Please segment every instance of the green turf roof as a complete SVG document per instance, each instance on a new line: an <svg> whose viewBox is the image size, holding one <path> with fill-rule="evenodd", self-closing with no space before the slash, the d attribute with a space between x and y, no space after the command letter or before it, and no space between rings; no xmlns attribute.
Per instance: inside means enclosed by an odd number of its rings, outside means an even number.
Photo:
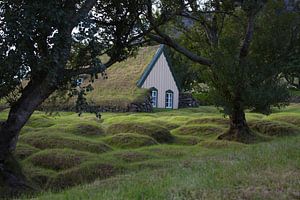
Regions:
<svg viewBox="0 0 300 200"><path fill-rule="evenodd" d="M138 88L136 84L149 64L153 59L159 48L159 44L155 46L151 46L145 47L140 48L136 56L135 57L131 57L124 61L116 64L107 69L107 73L108 79L99 78L92 84L94 88L93 92L88 95L88 99L97 105L117 104L121 104L125 106L129 103L136 101L143 100L145 95L145 89Z"/></svg>

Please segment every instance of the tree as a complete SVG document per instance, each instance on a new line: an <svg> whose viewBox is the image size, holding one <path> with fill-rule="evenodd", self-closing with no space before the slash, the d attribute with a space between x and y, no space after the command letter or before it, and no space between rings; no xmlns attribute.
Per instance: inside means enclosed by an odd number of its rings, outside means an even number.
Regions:
<svg viewBox="0 0 300 200"><path fill-rule="evenodd" d="M179 24L183 21L178 19L186 18L193 20L194 24L186 33L185 40L181 41L173 37L161 28L155 28L149 37L159 42L167 45L184 55L191 60L201 65L201 70L204 75L206 82L210 87L216 105L223 108L224 113L230 116L230 127L228 131L219 138L224 139L235 140L243 142L250 142L255 140L255 134L250 130L246 120L245 113L245 109L255 109L264 113L270 112L270 106L281 106L282 102L286 102L289 96L286 89L286 85L281 81L280 76L289 64L293 58L299 58L299 42L300 38L299 31L300 24L299 13L286 11L284 1L270 1L268 2L259 0L231 1L210 0L205 2L199 1L172 1L164 0L164 7L175 7L180 8L182 12L177 15L177 19L173 21L174 24Z"/></svg>
<svg viewBox="0 0 300 200"><path fill-rule="evenodd" d="M8 186L17 188L25 185L21 178L14 173L9 166L12 152L15 148L19 132L39 105L55 91L63 88L77 80L78 76L82 74L95 75L103 72L114 63L122 61L133 54L138 46L146 41L141 38L153 29L146 22L147 11L144 0L50 0L46 1L26 0L2 0L0 5L0 100L14 93L15 101L11 102L11 106L7 120L0 123L0 183L5 182ZM105 54L109 57L108 61L101 60L100 56ZM166 18L156 24L164 23Z"/></svg>

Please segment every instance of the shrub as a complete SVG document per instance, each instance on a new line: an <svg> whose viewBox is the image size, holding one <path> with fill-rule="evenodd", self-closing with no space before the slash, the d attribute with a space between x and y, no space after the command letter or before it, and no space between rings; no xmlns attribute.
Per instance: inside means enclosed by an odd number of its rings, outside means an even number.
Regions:
<svg viewBox="0 0 300 200"><path fill-rule="evenodd" d="M165 143L172 142L174 138L167 129L153 124L144 123L140 123L126 122L128 123L124 123L112 124L112 125L108 127L107 133L111 134L126 133L135 133L149 136L153 138L157 141L163 143Z"/></svg>
<svg viewBox="0 0 300 200"><path fill-rule="evenodd" d="M74 150L53 149L51 150L45 150L35 154L31 156L26 160L28 160L36 166L37 166L50 169L59 171L60 170L65 170L79 165L83 162L90 158L89 154L85 152L74 151Z"/></svg>
<svg viewBox="0 0 300 200"><path fill-rule="evenodd" d="M62 136L58 134L49 134L34 133L30 134L26 134L20 137L20 141L31 145L37 148L41 149L45 149L66 148L79 150L97 153L102 153L111 150L111 148L107 145L101 142L95 142L83 139L84 138L67 138Z"/></svg>
<svg viewBox="0 0 300 200"><path fill-rule="evenodd" d="M61 172L55 177L50 180L48 186L48 188L59 190L74 186L81 184L88 183L92 182L98 179L105 179L115 175L121 171L123 170L120 168L115 167L109 164L99 163L89 163L85 165L75 168Z"/></svg>
<svg viewBox="0 0 300 200"><path fill-rule="evenodd" d="M109 137L103 140L107 143L112 146L113 146L121 148L138 148L138 147L154 145L159 144L154 139L148 136L144 135L135 134L131 133L121 133Z"/></svg>
<svg viewBox="0 0 300 200"><path fill-rule="evenodd" d="M16 150L14 153L15 157L22 160L39 151L40 150L27 144L19 143L18 144Z"/></svg>
<svg viewBox="0 0 300 200"><path fill-rule="evenodd" d="M300 129L297 127L296 126L284 123L277 122L264 120L254 120L249 123L250 128L253 130L266 135L271 136L280 136L295 135L299 133L300 131Z"/></svg>

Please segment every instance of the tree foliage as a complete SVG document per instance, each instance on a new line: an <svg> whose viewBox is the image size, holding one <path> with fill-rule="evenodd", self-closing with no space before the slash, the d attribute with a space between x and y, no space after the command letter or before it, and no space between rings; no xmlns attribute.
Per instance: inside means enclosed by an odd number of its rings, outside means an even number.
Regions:
<svg viewBox="0 0 300 200"><path fill-rule="evenodd" d="M211 89L211 94L217 106L223 108L224 113L230 116L231 122L230 137L237 138L248 137L250 133L245 117L244 110L251 109L268 114L270 111L270 106L280 106L289 99L286 84L281 79L284 71L288 69L291 64L298 69L299 65L299 48L300 34L299 29L300 25L299 12L288 11L285 6L284 1L258 1L254 0L238 1L227 1L212 0L204 2L198 1L177 1L177 5L182 8L182 12L176 15L178 17L173 21L174 27L182 26L182 19L188 19L193 21L193 25L188 29L182 31L183 36L177 37L160 28L156 28L154 33L149 36L157 41L168 45L188 58L198 64L198 70ZM169 25L168 30L172 29L172 24ZM174 1L168 3L174 4Z"/></svg>

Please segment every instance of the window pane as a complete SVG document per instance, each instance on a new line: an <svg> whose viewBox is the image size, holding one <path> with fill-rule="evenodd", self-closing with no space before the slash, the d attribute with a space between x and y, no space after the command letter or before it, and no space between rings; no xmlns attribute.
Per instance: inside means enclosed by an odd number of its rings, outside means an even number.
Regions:
<svg viewBox="0 0 300 200"><path fill-rule="evenodd" d="M166 92L165 105L166 108L173 108L173 92Z"/></svg>
<svg viewBox="0 0 300 200"><path fill-rule="evenodd" d="M157 107L157 91L156 90L152 90L151 95L152 106L155 107Z"/></svg>

